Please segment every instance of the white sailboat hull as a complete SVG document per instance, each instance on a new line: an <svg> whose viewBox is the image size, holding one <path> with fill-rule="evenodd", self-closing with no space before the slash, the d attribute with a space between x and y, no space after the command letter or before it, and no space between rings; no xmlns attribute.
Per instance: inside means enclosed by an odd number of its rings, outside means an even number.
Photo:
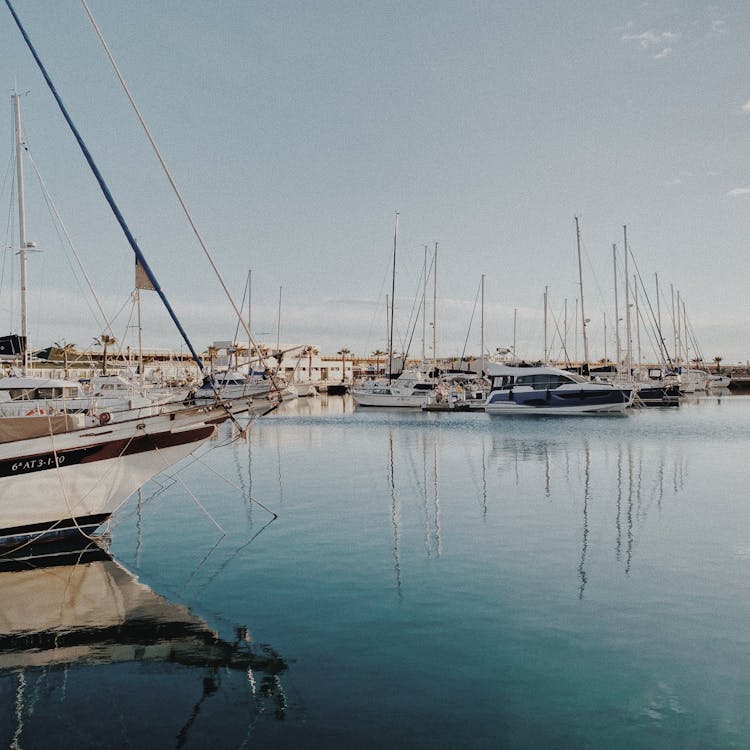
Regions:
<svg viewBox="0 0 750 750"><path fill-rule="evenodd" d="M378 393L353 390L352 396L357 406L370 407L403 407L419 409L427 403L427 395L423 393L414 394L410 393Z"/></svg>
<svg viewBox="0 0 750 750"><path fill-rule="evenodd" d="M222 407L213 406L187 410L48 436L0 443L0 546L10 546L28 541L47 540L97 528L143 484L187 456L212 436L217 424L229 417Z"/></svg>
<svg viewBox="0 0 750 750"><path fill-rule="evenodd" d="M435 382L419 370L406 370L393 380L370 380L358 383L350 391L356 405L364 407L403 407L419 409L427 403L430 397L435 391Z"/></svg>

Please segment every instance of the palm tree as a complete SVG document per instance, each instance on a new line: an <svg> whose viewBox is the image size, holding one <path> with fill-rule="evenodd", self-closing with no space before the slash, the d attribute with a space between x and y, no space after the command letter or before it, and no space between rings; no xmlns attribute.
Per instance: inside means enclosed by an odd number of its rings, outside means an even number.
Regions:
<svg viewBox="0 0 750 750"><path fill-rule="evenodd" d="M75 351L75 344L66 343L63 339L63 343L54 342L54 346L62 350L64 361L64 378L68 379L69 375L68 366L68 356Z"/></svg>
<svg viewBox="0 0 750 750"><path fill-rule="evenodd" d="M343 383L345 379L345 366L346 356L352 352L347 348L343 348L336 353L342 357L342 375L341 382Z"/></svg>
<svg viewBox="0 0 750 750"><path fill-rule="evenodd" d="M209 368L212 372L213 368L213 361L215 357L218 353L218 348L214 346L209 346L206 351L206 355L209 362Z"/></svg>
<svg viewBox="0 0 750 750"><path fill-rule="evenodd" d="M720 356L716 356L715 355L714 360L716 364L716 373L719 374L721 373L721 363L723 359L724 358Z"/></svg>
<svg viewBox="0 0 750 750"><path fill-rule="evenodd" d="M379 373L379 367L380 357L384 356L387 353L379 349L378 349L373 352L372 356L376 357L376 366L375 375L377 376Z"/></svg>
<svg viewBox="0 0 750 750"><path fill-rule="evenodd" d="M313 354L317 355L319 352L316 346L308 345L304 347L302 354L308 356L308 380L312 383L312 358Z"/></svg>
<svg viewBox="0 0 750 750"><path fill-rule="evenodd" d="M116 338L107 334L102 334L100 337L93 340L94 346L103 346L103 363L102 374L106 376L107 374L107 358L108 346L117 342Z"/></svg>

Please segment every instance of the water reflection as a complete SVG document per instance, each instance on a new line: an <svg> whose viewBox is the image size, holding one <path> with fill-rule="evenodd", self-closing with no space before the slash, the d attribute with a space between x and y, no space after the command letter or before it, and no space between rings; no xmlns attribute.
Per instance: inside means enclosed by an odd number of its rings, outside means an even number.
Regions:
<svg viewBox="0 0 750 750"><path fill-rule="evenodd" d="M427 422L420 418L410 417L385 424L387 480L381 491L386 496L392 535L394 577L399 598L404 596L405 573L403 545L410 544L418 510L424 556L439 558L444 554L444 538L470 522L472 512L480 522L497 523L500 534L508 534L509 549L517 544L522 553L537 547L542 554L554 554L539 545L560 543L558 539L577 539L569 570L577 578L576 593L579 599L585 598L594 574L611 560L628 577L632 572L639 534L652 513L662 513L665 499L676 499L684 490L688 479L687 458L678 442L642 440L640 435L614 436L605 432L573 432L556 422L527 424L498 431L471 421ZM448 509L454 522L444 529L442 515ZM459 522L455 515L457 508L465 517ZM533 534L544 531L542 538Z"/></svg>
<svg viewBox="0 0 750 750"><path fill-rule="evenodd" d="M559 433L550 436L541 431L494 437L491 452L501 483L511 480L518 490L527 493L536 482L546 498L560 500L577 498L580 511L580 532L578 574L579 579L578 596L583 599L589 576L587 570L591 511L595 511L598 519L608 519L613 505L613 545L614 557L627 576L631 573L637 532L646 522L653 507L660 513L665 496L676 497L684 490L688 475L686 458L678 446L664 442L655 444L641 440L592 440L587 437Z"/></svg>
<svg viewBox="0 0 750 750"><path fill-rule="evenodd" d="M0 559L0 695L13 694L13 711L0 713L0 740L10 747L36 747L45 744L57 710L64 725L74 723L79 736L85 726L85 737L107 737L107 746L130 746L144 730L144 716L157 709L159 717L158 726L150 727L150 746L201 746L217 711L223 713L228 705L234 706L234 718L221 727L226 739L246 736L261 714L283 718L287 701L279 678L287 664L268 646L254 646L246 628L237 628L232 641L225 640L183 605L172 603L143 584L97 543L82 547L48 548L41 553ZM57 747L77 744L72 738L61 738ZM112 684L117 686L114 692L101 687Z"/></svg>
<svg viewBox="0 0 750 750"><path fill-rule="evenodd" d="M394 466L393 439L392 431L388 432L388 482L390 494L391 510L391 523L393 531L393 550L394 566L396 585L398 596L402 596L400 553L400 516Z"/></svg>

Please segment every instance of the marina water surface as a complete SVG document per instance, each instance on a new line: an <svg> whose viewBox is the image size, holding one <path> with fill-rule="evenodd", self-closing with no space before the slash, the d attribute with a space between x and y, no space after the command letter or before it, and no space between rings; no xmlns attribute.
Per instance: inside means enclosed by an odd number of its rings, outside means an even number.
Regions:
<svg viewBox="0 0 750 750"><path fill-rule="evenodd" d="M0 576L0 746L18 748L585 748L746 748L750 734L750 513L747 492L747 457L750 453L750 397L729 395L688 401L677 408L640 410L626 417L530 418L353 408L348 396L301 399L256 422L245 440L226 429L202 451L131 499L113 518L108 548L68 549L44 561L3 561Z"/></svg>

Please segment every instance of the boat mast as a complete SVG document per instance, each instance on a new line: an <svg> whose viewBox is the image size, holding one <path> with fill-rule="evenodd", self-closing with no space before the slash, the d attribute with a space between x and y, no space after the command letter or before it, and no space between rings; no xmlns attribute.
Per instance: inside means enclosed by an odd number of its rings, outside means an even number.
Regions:
<svg viewBox="0 0 750 750"><path fill-rule="evenodd" d="M543 310L544 326L544 347L543 360L546 364L548 361L548 353L547 334L548 322L547 318L548 312L548 287L549 286L545 285L544 296L543 298L544 302Z"/></svg>
<svg viewBox="0 0 750 750"><path fill-rule="evenodd" d="M623 225L624 243L624 264L625 286L626 327L626 349L627 377L630 378L632 374L632 339L631 326L630 303L629 281L628 268L628 255L629 253L627 239L627 227Z"/></svg>
<svg viewBox="0 0 750 750"><path fill-rule="evenodd" d="M639 298L637 281L637 277L634 273L634 297L635 303L636 325L637 356L637 361L639 373L642 365L641 343L640 328L641 324L639 306Z"/></svg>
<svg viewBox="0 0 750 750"><path fill-rule="evenodd" d="M28 349L27 306L27 248L25 216L23 163L23 149L21 128L20 97L18 93L13 93L11 97L13 102L14 112L15 149L16 155L18 204L19 216L19 246L21 297L21 329L23 352L22 372L25 377L28 373L29 362Z"/></svg>
<svg viewBox="0 0 750 750"><path fill-rule="evenodd" d="M659 347L660 345L659 355L662 360L663 364L665 364L664 356L665 354L668 360L668 354L663 334L661 313L660 292L658 277L658 273L654 273L656 291L657 313L657 321L659 337Z"/></svg>
<svg viewBox="0 0 750 750"><path fill-rule="evenodd" d="M389 296L387 293L385 296L386 328L386 340L389 353L391 349L390 344L390 309ZM384 364L384 375L385 373L385 362Z"/></svg>
<svg viewBox="0 0 750 750"><path fill-rule="evenodd" d="M393 377L393 329L394 307L395 285L396 263L398 220L399 212L396 212L395 217L394 229L393 250L392 284L391 295L391 301L390 316L388 336L389 364L389 372L388 376L389 382Z"/></svg>
<svg viewBox="0 0 750 750"><path fill-rule="evenodd" d="M619 371L621 360L621 345L619 323L620 319L619 316L618 293L617 272L616 249L616 244L613 243L612 247L613 253L614 286L615 323L616 353L616 360L618 371Z"/></svg>
<svg viewBox="0 0 750 750"><path fill-rule="evenodd" d="M436 240L435 245L433 268L433 348L433 375L437 369L436 333L436 322L437 300L437 270L438 248L438 243Z"/></svg>
<svg viewBox="0 0 750 750"><path fill-rule="evenodd" d="M689 346L688 329L686 311L686 306L683 298L682 303L683 334L684 338L685 366L688 371L690 367Z"/></svg>
<svg viewBox="0 0 750 750"><path fill-rule="evenodd" d="M276 347L278 353L280 350L280 334L281 316L281 312L282 292L283 286L280 286L279 291L279 302L278 307L277 326L277 330Z"/></svg>
<svg viewBox="0 0 750 750"><path fill-rule="evenodd" d="M252 319L253 299L253 289L252 285L253 279L253 269L249 268L247 272L247 329L249 334L253 330L250 325ZM253 372L253 338L251 333L247 340L247 373L249 377ZM260 352L256 353L260 356Z"/></svg>
<svg viewBox="0 0 750 750"><path fill-rule="evenodd" d="M582 334L584 350L584 363L588 369L589 356L588 349L587 332L586 328L587 324L587 320L585 316L584 305L582 270L581 258L579 222L578 217L575 217L577 245L580 292L580 304L582 324Z"/></svg>
<svg viewBox="0 0 750 750"><path fill-rule="evenodd" d="M137 314L138 343L139 383L142 393L145 387L144 359L143 355L142 336L141 300L140 295L140 290L136 285L135 295Z"/></svg>
<svg viewBox="0 0 750 750"><path fill-rule="evenodd" d="M677 318L675 317L674 302L674 284L669 284L669 292L672 304L672 355L676 364L679 364L678 358L679 354L679 350L677 347Z"/></svg>
<svg viewBox="0 0 750 750"><path fill-rule="evenodd" d="M485 370L484 351L484 294L485 274L481 274L481 314L480 337L481 370L481 374L483 375Z"/></svg>
<svg viewBox="0 0 750 750"><path fill-rule="evenodd" d="M114 199L100 171L65 106L47 71L35 49L10 0L4 0L22 36L65 120L102 192L136 257L161 300L199 368L202 373L205 368L201 359L166 297Z"/></svg>
<svg viewBox="0 0 750 750"><path fill-rule="evenodd" d="M686 351L683 359L682 351L683 342L682 333L682 319L681 310L682 308L680 291L677 289L677 326L678 360L687 363L687 353Z"/></svg>
<svg viewBox="0 0 750 750"><path fill-rule="evenodd" d="M426 363L426 305L427 283L427 271L428 251L428 247L426 244L424 248L423 275L423 285L422 308L422 362Z"/></svg>

